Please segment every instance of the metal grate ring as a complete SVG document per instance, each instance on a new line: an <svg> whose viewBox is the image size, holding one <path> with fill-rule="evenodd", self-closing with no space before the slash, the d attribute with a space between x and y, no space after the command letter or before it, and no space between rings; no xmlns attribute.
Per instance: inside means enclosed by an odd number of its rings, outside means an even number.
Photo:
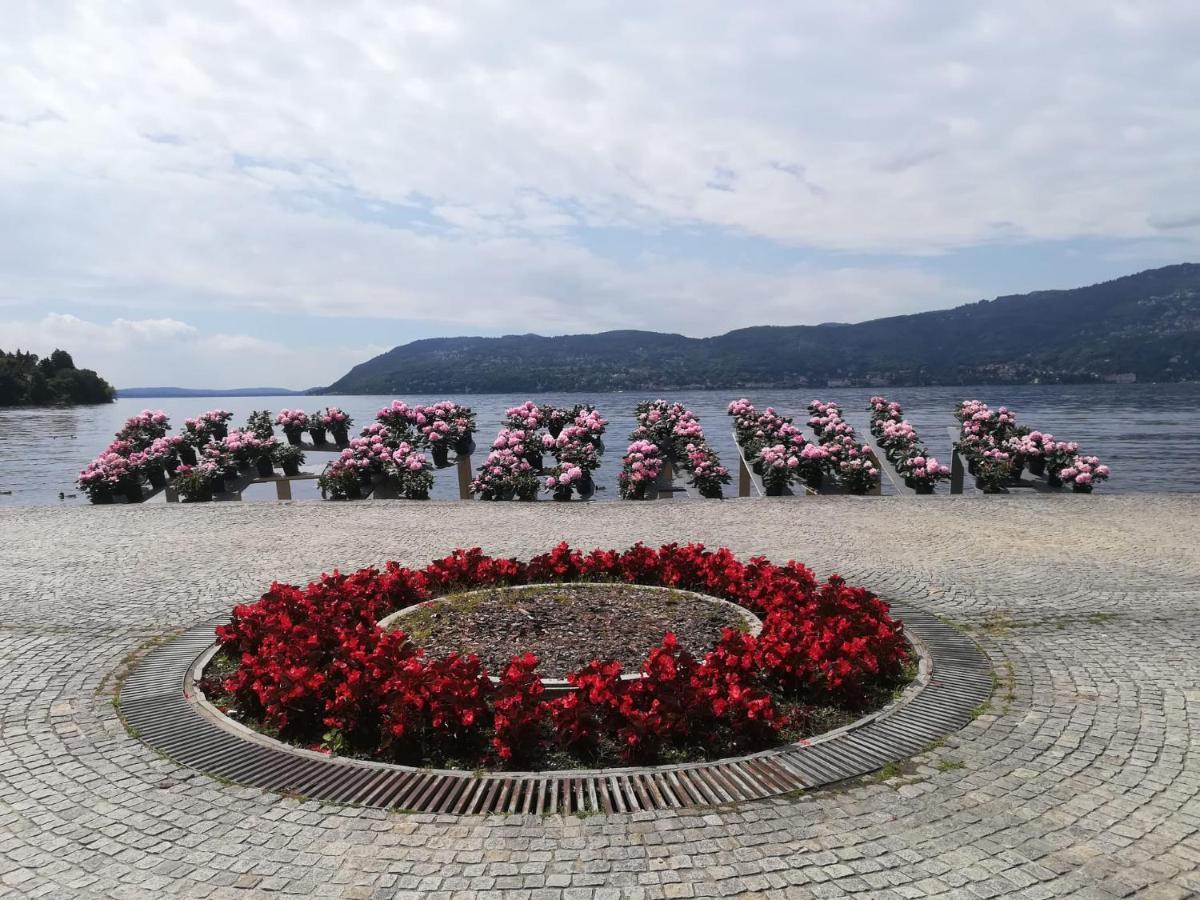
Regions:
<svg viewBox="0 0 1200 900"><path fill-rule="evenodd" d="M570 814L613 813L726 804L807 790L863 775L917 753L937 739L968 724L976 707L991 696L992 669L980 649L967 636L920 609L893 603L891 613L901 620L922 657L922 674L897 702L844 728L808 740L743 757L657 767L568 771L474 773L450 770L434 770L328 756L290 746L258 734L216 712L189 690L192 668L213 649L214 620L201 624L146 655L120 689L120 710L128 726L149 746L180 763L239 784L331 802L444 814Z"/></svg>

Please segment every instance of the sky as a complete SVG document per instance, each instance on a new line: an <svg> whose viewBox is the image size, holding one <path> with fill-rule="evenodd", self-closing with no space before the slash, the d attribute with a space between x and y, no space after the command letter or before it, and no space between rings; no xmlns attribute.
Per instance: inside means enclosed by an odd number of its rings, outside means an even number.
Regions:
<svg viewBox="0 0 1200 900"><path fill-rule="evenodd" d="M634 327L703 336L751 325L859 321L1033 290L1079 286L1200 256L1200 4L1171 2L787 2L442 2L266 0L163 4L154 0L0 0L0 349L66 350L119 386L320 386L355 364L408 340L440 335L561 334Z"/></svg>

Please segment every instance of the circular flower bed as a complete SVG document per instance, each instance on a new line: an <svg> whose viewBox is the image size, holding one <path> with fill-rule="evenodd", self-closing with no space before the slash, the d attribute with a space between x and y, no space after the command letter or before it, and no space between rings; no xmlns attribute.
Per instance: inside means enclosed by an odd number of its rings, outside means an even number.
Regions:
<svg viewBox="0 0 1200 900"><path fill-rule="evenodd" d="M485 556L479 549L460 550L419 570L392 563L347 575L335 572L303 588L275 583L257 602L236 607L231 622L216 629L220 648L199 686L206 696L229 715L268 734L310 748L414 765L556 768L720 758L799 739L844 724L888 700L906 679L909 650L902 628L879 598L834 576L822 584L801 564L775 565L758 556L742 563L725 548L710 551L698 544L579 552L564 544L527 562ZM512 656L494 685L478 656L426 654L404 631L379 628L379 620L409 606L463 591L553 582L620 582L697 591L737 603L763 619L759 636L728 627L701 659L685 652L670 632L642 660L640 679L623 679L621 662L596 659L566 676L576 691L547 698L533 652Z"/></svg>
<svg viewBox="0 0 1200 900"><path fill-rule="evenodd" d="M675 635L681 650L700 659L719 642L726 628L748 633L761 631L761 623L751 612L728 601L678 589L607 582L577 582L493 588L445 596L395 613L379 622L384 629L400 629L429 656L477 655L491 673L502 673L513 657L529 652L538 657L543 678L559 680L595 659L617 660L631 677L639 673L644 657L668 633Z"/></svg>

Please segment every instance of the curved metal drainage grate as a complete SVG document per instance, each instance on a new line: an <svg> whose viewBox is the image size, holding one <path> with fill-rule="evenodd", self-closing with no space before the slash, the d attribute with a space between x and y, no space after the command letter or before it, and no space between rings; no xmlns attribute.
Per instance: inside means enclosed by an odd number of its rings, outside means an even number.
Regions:
<svg viewBox="0 0 1200 900"><path fill-rule="evenodd" d="M837 732L746 757L662 767L539 773L483 773L421 769L327 756L282 745L218 715L209 714L186 689L191 667L212 647L215 622L201 624L147 655L120 690L121 714L144 742L180 763L238 783L325 801L424 812L455 814L519 813L540 814L616 813L721 804L769 797L801 789L810 789L859 776L918 753L931 742L968 724L975 708L992 694L991 666L973 641L926 612L900 604L891 606L924 656L923 677L900 701Z"/></svg>

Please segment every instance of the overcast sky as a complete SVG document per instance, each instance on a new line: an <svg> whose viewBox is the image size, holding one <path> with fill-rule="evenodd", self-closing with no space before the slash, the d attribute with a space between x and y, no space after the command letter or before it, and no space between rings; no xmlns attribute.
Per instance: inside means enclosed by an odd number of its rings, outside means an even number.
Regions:
<svg viewBox="0 0 1200 900"><path fill-rule="evenodd" d="M760 2L369 2L204 0L198 3L0 0L0 348L67 349L119 385L309 386L331 382L353 363L420 336L646 328L708 336L746 325L856 321L1047 287L1072 287L1159 265L1200 259L1200 4L1181 2Z"/></svg>

